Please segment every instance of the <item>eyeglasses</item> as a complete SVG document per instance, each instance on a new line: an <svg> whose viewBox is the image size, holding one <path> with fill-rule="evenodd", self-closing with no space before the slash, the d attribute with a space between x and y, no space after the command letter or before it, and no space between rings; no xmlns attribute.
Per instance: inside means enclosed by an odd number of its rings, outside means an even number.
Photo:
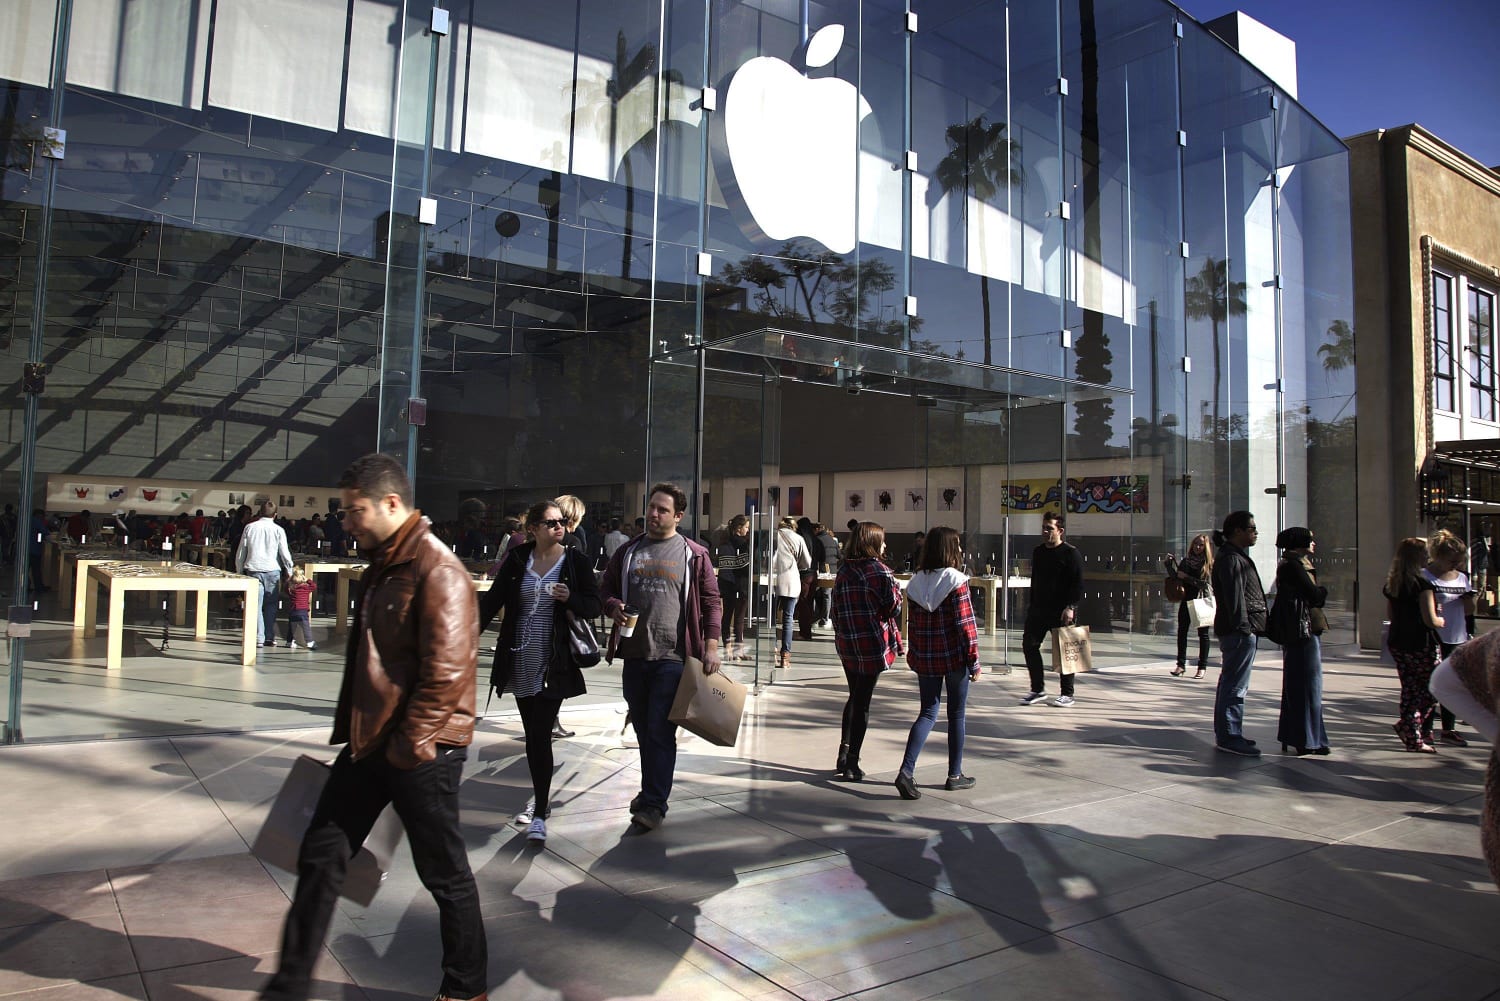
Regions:
<svg viewBox="0 0 1500 1001"><path fill-rule="evenodd" d="M550 529L566 528L566 521L562 519L543 519L535 524Z"/></svg>

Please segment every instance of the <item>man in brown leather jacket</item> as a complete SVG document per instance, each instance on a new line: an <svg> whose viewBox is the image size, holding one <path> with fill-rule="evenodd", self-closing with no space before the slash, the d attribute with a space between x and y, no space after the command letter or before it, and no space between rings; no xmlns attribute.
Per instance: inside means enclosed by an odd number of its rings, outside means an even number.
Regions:
<svg viewBox="0 0 1500 1001"><path fill-rule="evenodd" d="M393 803L407 834L417 873L438 904L443 955L438 1001L486 998L487 950L476 887L459 824L458 788L475 721L478 625L470 574L431 530L429 521L413 508L412 487L400 463L378 452L356 460L339 479L344 526L370 560L352 625L331 743L344 743L301 845L296 889L284 929L279 969L260 996L265 999L304 1001L312 994L311 976L351 859L386 806Z"/></svg>

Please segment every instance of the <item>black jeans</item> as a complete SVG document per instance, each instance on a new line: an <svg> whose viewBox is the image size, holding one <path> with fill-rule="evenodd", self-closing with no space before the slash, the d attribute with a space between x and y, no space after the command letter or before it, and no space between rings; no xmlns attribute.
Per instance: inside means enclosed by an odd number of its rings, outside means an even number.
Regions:
<svg viewBox="0 0 1500 1001"><path fill-rule="evenodd" d="M847 764L858 766L863 743L866 735L872 696L880 675L876 673L857 673L845 667L844 671L849 690L849 696L843 709L841 742L848 745Z"/></svg>
<svg viewBox="0 0 1500 1001"><path fill-rule="evenodd" d="M279 970L263 991L262 998L304 1000L310 997L312 971L322 947L352 855L362 843L385 806L393 804L405 828L417 874L438 905L443 955L440 994L467 999L486 992L487 950L477 891L459 824L458 790L467 749L439 744L436 759L407 772L388 763L381 748L354 762L347 747L338 756L302 843L298 863L298 882L284 928Z"/></svg>
<svg viewBox="0 0 1500 1001"><path fill-rule="evenodd" d="M1029 675L1032 693L1040 693L1045 691L1045 670L1040 649L1040 644L1047 633L1058 625L1057 621L1039 620L1028 618L1025 622L1022 639L1023 652ZM1059 674L1060 693L1065 696L1073 696L1075 689L1075 674Z"/></svg>
<svg viewBox="0 0 1500 1001"><path fill-rule="evenodd" d="M534 816L544 819L549 816L550 789L554 770L553 741L552 732L562 700L540 695L525 697L518 696L516 700L524 730L527 762L534 789L535 805Z"/></svg>
<svg viewBox="0 0 1500 1001"><path fill-rule="evenodd" d="M1187 602L1181 602L1178 606L1177 641L1177 666L1185 668L1187 660L1188 635L1191 630L1191 624ZM1197 630L1199 649L1197 663L1198 669L1206 669L1210 653L1210 628L1206 626Z"/></svg>

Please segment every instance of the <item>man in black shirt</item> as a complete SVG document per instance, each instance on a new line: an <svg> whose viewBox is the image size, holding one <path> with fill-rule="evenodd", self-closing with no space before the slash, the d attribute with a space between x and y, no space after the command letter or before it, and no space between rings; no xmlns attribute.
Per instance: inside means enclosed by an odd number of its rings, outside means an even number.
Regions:
<svg viewBox="0 0 1500 1001"><path fill-rule="evenodd" d="M1057 512L1044 515L1042 534L1044 542L1033 551L1029 610L1024 625L1022 644L1032 691L1020 700L1020 705L1032 705L1046 701L1044 668L1040 647L1043 638L1055 627L1073 625L1077 605L1081 599L1082 561L1078 550L1064 541L1064 517ZM1071 706L1074 702L1074 674L1060 674L1060 694L1053 704L1057 706Z"/></svg>

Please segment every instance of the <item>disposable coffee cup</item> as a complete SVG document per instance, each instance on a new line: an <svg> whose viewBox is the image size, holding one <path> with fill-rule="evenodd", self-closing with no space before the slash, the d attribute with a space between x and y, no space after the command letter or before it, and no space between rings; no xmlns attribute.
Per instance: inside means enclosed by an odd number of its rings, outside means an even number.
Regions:
<svg viewBox="0 0 1500 1001"><path fill-rule="evenodd" d="M637 623L639 615L639 611L633 606L627 604L623 606L622 611L626 617L624 622L621 624L619 634L621 638L630 637Z"/></svg>

